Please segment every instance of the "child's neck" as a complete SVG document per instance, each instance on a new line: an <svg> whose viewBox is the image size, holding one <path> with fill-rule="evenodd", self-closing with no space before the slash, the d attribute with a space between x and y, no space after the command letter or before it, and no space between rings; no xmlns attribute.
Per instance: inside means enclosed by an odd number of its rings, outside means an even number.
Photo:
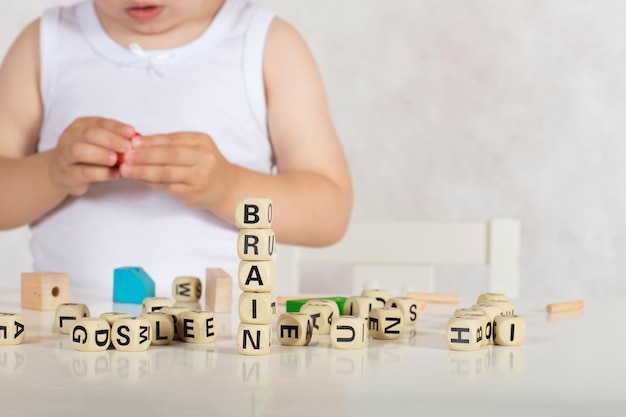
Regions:
<svg viewBox="0 0 626 417"><path fill-rule="evenodd" d="M158 22L152 25L134 26L129 26L112 19L96 10L103 28L112 40L121 45L126 47L133 43L139 44L144 49L170 49L184 45L200 37L211 23L221 8L225 0L212 0L205 2L205 6L189 19L178 22L169 22L165 24Z"/></svg>

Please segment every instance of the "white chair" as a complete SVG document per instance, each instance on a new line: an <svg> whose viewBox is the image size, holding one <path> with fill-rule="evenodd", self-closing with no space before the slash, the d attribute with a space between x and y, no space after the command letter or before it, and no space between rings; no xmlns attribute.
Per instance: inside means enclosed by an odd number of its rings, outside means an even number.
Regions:
<svg viewBox="0 0 626 417"><path fill-rule="evenodd" d="M512 298L519 296L519 263L521 224L519 220L508 218L495 218L486 222L454 222L446 223L412 222L376 223L353 222L342 240L333 246L321 248L312 248L278 245L275 258L277 286L275 292L280 295L300 294L301 272L303 264L349 264L351 268L351 294L358 294L364 288L396 288L401 287L405 290L435 290L435 266L440 265L482 265L488 267L488 285L485 291L503 293ZM421 284L410 286L411 281ZM333 292L331 288L321 292Z"/></svg>

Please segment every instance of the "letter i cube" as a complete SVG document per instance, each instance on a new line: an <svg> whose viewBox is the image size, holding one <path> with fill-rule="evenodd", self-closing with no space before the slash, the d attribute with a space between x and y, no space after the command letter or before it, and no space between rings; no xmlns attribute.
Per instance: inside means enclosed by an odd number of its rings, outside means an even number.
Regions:
<svg viewBox="0 0 626 417"><path fill-rule="evenodd" d="M238 283L242 293L239 299L239 310L240 324L238 328L238 351L245 355L264 355L269 353L271 342L271 326L276 314L276 298L271 292L274 286L274 267L272 259L275 241L275 235L271 228L272 220L272 201L268 198L252 198L239 198L235 212L235 225L241 229L237 241L237 252L241 261L238 273Z"/></svg>
<svg viewBox="0 0 626 417"><path fill-rule="evenodd" d="M526 328L525 319L521 316L510 314L500 315L495 317L493 323L493 329L495 344L506 346L517 346L522 344L525 338L526 332Z"/></svg>

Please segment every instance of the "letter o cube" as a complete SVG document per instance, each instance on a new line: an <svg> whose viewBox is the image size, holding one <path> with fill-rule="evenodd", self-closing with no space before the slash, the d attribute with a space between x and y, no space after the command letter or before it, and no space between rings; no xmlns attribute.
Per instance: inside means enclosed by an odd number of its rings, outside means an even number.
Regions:
<svg viewBox="0 0 626 417"><path fill-rule="evenodd" d="M75 321L70 331L70 337L72 345L77 351L90 352L97 352L104 351L109 347L110 341L111 329L109 324L106 319L98 317L79 318Z"/></svg>
<svg viewBox="0 0 626 417"><path fill-rule="evenodd" d="M367 337L366 324L366 319L362 317L348 316L342 316L333 321L330 331L330 338L331 344L335 349L350 350L354 350L361 349L365 346Z"/></svg>
<svg viewBox="0 0 626 417"><path fill-rule="evenodd" d="M200 300L202 293L202 282L199 277L187 276L179 276L174 279L172 286L172 297L178 302L188 302L192 303L197 302Z"/></svg>
<svg viewBox="0 0 626 417"><path fill-rule="evenodd" d="M282 345L293 346L305 346L309 344L311 340L313 332L311 320L310 316L305 313L285 313L280 315L277 321L276 328L277 336L279 341Z"/></svg>
<svg viewBox="0 0 626 417"><path fill-rule="evenodd" d="M17 345L22 343L25 337L26 331L26 323L25 319L22 315L13 313L0 313L0 346L13 345Z"/></svg>
<svg viewBox="0 0 626 417"><path fill-rule="evenodd" d="M78 303L64 303L59 305L58 305L55 311L55 324L59 333L64 334L69 334L77 319L90 317L90 312L87 305Z"/></svg>
<svg viewBox="0 0 626 417"><path fill-rule="evenodd" d="M202 344L214 342L216 338L217 326L214 313L207 311L190 310L182 313L179 318L181 322L180 326L181 330L180 337L184 342Z"/></svg>
<svg viewBox="0 0 626 417"><path fill-rule="evenodd" d="M375 339L391 340L399 338L404 328L404 314L400 309L385 307L387 308L374 308L369 314L368 324L369 334Z"/></svg>
<svg viewBox="0 0 626 417"><path fill-rule="evenodd" d="M118 350L128 352L139 352L147 350L151 342L151 329L150 322L143 317L132 317L130 318L122 318L115 321L111 329L112 345Z"/></svg>
<svg viewBox="0 0 626 417"><path fill-rule="evenodd" d="M494 317L494 322L493 330L495 338L495 344L505 346L517 346L522 344L526 335L526 325L524 317L512 314L508 314Z"/></svg>

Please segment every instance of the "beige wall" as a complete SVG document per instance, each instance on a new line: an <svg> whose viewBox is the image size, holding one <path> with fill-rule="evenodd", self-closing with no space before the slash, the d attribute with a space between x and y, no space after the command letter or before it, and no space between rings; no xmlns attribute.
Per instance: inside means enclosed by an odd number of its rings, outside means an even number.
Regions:
<svg viewBox="0 0 626 417"><path fill-rule="evenodd" d="M591 2L580 0L542 1L394 0L261 0L299 28L309 43L324 76L335 120L349 157L356 186L355 220L477 220L502 215L519 217L523 222L522 295L540 297L586 297L626 295L626 256L626 193L622 190L626 177L626 144L620 138L625 126L626 86L624 79L626 58L626 1ZM1 2L0 48L4 51L20 27L44 7L61 1L30 0ZM456 269L445 272L445 290L469 285L465 270Z"/></svg>

